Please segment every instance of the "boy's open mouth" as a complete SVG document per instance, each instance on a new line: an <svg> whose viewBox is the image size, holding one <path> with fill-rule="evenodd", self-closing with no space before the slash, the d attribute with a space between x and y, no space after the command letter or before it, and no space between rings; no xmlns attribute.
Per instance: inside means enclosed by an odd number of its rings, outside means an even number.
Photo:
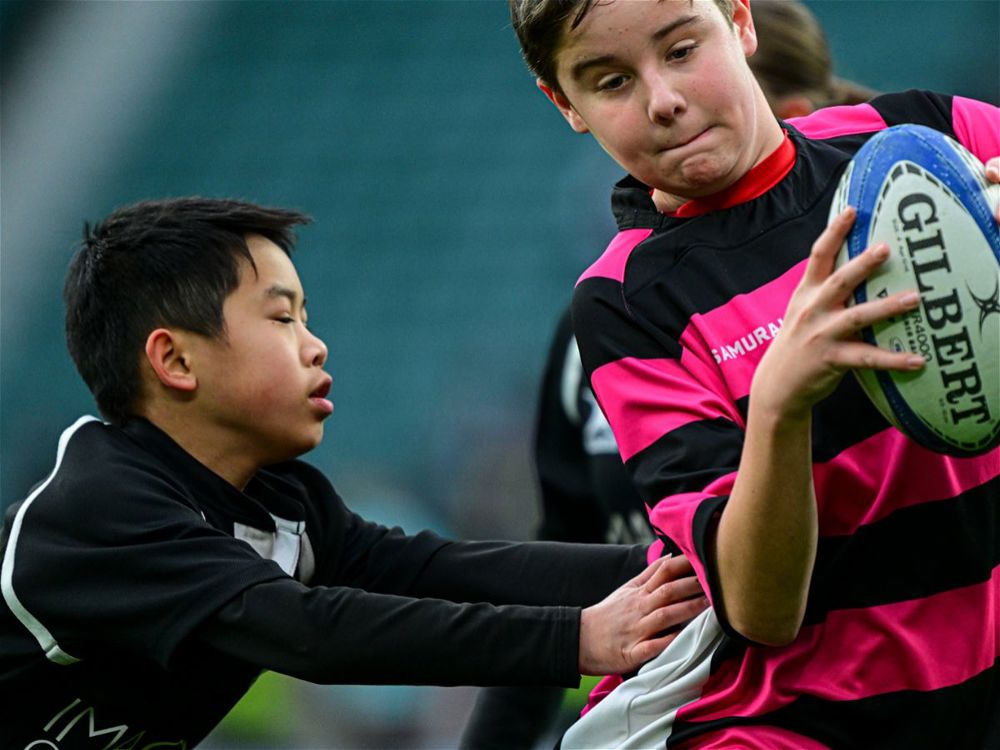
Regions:
<svg viewBox="0 0 1000 750"><path fill-rule="evenodd" d="M331 388L332 380L327 378L313 391L310 394L310 398L317 398L324 399L329 393Z"/></svg>

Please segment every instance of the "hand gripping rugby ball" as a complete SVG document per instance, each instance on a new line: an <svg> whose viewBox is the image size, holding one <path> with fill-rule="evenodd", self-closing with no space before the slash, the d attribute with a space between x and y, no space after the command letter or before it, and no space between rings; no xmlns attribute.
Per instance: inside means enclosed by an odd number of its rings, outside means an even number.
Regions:
<svg viewBox="0 0 1000 750"><path fill-rule="evenodd" d="M903 124L875 134L855 155L841 179L831 207L831 218L850 204L858 215L838 258L838 266L880 240L890 246L890 258L853 293L855 304L913 288L921 295L919 308L879 323L861 332L867 342L894 351L910 351L924 355L926 366L919 372L855 370L862 387L882 414L899 429L928 449L957 456L981 455L1000 444L1000 234L995 218L1000 192L1000 186L987 183L983 164L957 142L933 129Z"/></svg>

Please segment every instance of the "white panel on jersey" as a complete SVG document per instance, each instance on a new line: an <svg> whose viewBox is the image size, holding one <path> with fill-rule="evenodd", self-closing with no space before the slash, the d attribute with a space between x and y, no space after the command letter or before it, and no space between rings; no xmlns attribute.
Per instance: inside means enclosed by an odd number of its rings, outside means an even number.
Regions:
<svg viewBox="0 0 1000 750"><path fill-rule="evenodd" d="M564 412L571 424L579 425L581 421L581 416L579 412L577 401L583 374L582 360L575 337L571 337L566 352L562 371L561 388L561 399Z"/></svg>
<svg viewBox="0 0 1000 750"><path fill-rule="evenodd" d="M606 750L645 750L662 749L671 733L678 709L698 698L709 675L712 655L722 642L723 634L713 609L709 608L689 623L660 655L643 666L635 677L626 680L566 731L560 746L564 750L582 750L586 748L602 748Z"/></svg>
<svg viewBox="0 0 1000 750"><path fill-rule="evenodd" d="M259 529L240 523L234 523L234 537L247 543L262 557L276 562L283 571L294 577L300 554L302 537L305 526L304 522L291 521L271 514L277 530L272 532Z"/></svg>
<svg viewBox="0 0 1000 750"><path fill-rule="evenodd" d="M586 422L583 427L582 438L585 452L590 455L618 454L619 450L612 429L590 388L584 388L581 392L582 398L592 406Z"/></svg>

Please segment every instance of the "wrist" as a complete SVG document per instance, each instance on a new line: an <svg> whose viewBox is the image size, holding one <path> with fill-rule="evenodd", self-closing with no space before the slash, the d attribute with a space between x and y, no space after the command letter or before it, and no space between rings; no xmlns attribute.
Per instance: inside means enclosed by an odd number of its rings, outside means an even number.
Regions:
<svg viewBox="0 0 1000 750"><path fill-rule="evenodd" d="M751 424L757 429L762 429L773 434L781 434L787 432L797 432L810 429L812 420L812 404L796 404L778 394L771 394L761 391L755 392L752 388L748 405L748 429Z"/></svg>
<svg viewBox="0 0 1000 750"><path fill-rule="evenodd" d="M591 619L593 613L589 611L591 608L581 608L579 611L579 635L578 658L578 670L581 675L585 675L594 674L594 657L589 646L590 642L590 633L592 625Z"/></svg>

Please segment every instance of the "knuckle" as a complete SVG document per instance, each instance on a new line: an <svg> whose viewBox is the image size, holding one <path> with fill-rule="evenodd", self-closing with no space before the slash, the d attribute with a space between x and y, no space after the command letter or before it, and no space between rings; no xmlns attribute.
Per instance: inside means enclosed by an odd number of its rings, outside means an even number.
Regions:
<svg viewBox="0 0 1000 750"><path fill-rule="evenodd" d="M842 273L838 273L831 276L831 282L838 294L838 295L845 296L853 291L855 285L856 285L852 279L848 278L847 274Z"/></svg>
<svg viewBox="0 0 1000 750"><path fill-rule="evenodd" d="M847 320L852 330L856 330L866 327L866 322L865 315L861 309L854 307L848 309L847 314Z"/></svg>

